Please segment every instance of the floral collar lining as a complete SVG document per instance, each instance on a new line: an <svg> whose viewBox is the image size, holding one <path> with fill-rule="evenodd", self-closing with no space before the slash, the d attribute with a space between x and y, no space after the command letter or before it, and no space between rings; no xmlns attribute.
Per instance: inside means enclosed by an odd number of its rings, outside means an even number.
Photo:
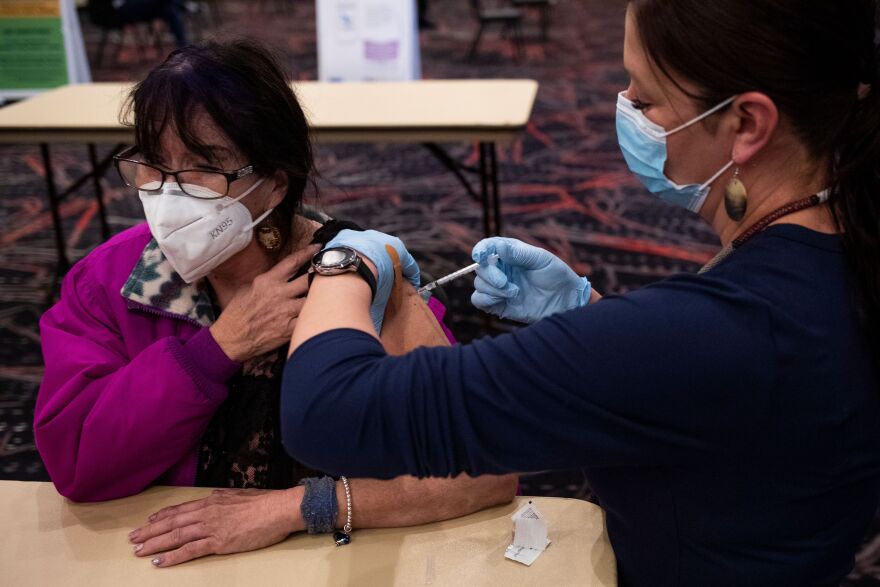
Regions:
<svg viewBox="0 0 880 587"><path fill-rule="evenodd" d="M213 303L205 280L201 279L188 285L173 268L159 247L156 239L151 239L143 251L139 260L120 292L124 298L139 305L195 322L206 327L211 326L216 319ZM331 217L309 206L303 206L299 213L304 218L315 221L323 225L329 221Z"/></svg>
<svg viewBox="0 0 880 587"><path fill-rule="evenodd" d="M215 317L213 306L207 288L203 286L204 280L200 280L188 285L173 268L159 247L156 239L151 239L120 292L123 297L137 304L181 317L207 327L213 324Z"/></svg>

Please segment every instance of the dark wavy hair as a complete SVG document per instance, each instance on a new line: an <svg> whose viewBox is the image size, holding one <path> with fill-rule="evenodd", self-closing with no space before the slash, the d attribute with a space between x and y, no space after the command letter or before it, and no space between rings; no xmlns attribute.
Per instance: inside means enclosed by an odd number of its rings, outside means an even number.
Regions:
<svg viewBox="0 0 880 587"><path fill-rule="evenodd" d="M876 0L630 0L642 43L657 68L674 82L678 75L699 87L697 95L677 86L707 109L733 95L756 90L769 96L816 160L827 162L832 208L852 271L856 308L876 366L880 369L880 77L875 32L878 7Z"/></svg>
<svg viewBox="0 0 880 587"><path fill-rule="evenodd" d="M122 115L123 123L134 127L137 147L148 161L159 160L160 136L170 126L189 150L209 160L211 153L193 128L194 113L202 108L246 157L258 174L265 175L281 170L288 178L288 192L266 221L279 229L284 244L279 251L279 255L293 243L293 217L301 208L304 193L310 182L314 187L314 162L308 123L278 59L265 47L252 41L239 40L230 42L209 42L176 50L132 89Z"/></svg>

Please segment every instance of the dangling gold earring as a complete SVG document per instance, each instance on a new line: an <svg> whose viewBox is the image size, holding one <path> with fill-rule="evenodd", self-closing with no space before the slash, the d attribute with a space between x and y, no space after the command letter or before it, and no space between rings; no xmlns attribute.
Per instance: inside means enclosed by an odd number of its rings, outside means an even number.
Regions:
<svg viewBox="0 0 880 587"><path fill-rule="evenodd" d="M744 217L746 212L748 203L747 199L748 195L747 189L743 183L739 178L740 169L736 168L734 176L726 186L724 202L726 212L730 219L738 222Z"/></svg>
<svg viewBox="0 0 880 587"><path fill-rule="evenodd" d="M269 251L276 251L281 245L281 233L277 227L270 225L265 225L267 226L260 227L258 231L258 240L265 249Z"/></svg>

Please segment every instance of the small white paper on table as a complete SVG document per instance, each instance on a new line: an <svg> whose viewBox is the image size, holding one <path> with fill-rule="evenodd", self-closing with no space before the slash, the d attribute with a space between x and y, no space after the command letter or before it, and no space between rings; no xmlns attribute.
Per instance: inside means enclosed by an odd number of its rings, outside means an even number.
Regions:
<svg viewBox="0 0 880 587"><path fill-rule="evenodd" d="M505 552L505 558L530 566L551 542L547 537L547 526L546 521L534 505L530 501L515 513L511 518L514 523L514 534L513 543L508 546Z"/></svg>

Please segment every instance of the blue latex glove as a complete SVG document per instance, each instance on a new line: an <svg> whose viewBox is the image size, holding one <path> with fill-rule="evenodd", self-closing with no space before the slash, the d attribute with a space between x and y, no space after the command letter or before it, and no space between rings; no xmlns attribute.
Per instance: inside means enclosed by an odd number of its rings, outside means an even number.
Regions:
<svg viewBox="0 0 880 587"><path fill-rule="evenodd" d="M397 238L374 230L360 231L346 229L341 231L327 244L325 248L344 246L354 249L364 257L368 258L376 267L378 272L376 294L370 308L370 314L377 333L381 333L385 310L393 284L394 273L391 259L385 249L385 245L391 245L397 252L401 262L402 275L406 278L417 288L420 284L420 268L401 240Z"/></svg>
<svg viewBox="0 0 880 587"><path fill-rule="evenodd" d="M534 322L542 318L588 304L591 293L591 286L587 278L579 276L560 259L548 251L511 238L492 237L481 241L473 248L472 256L474 261L480 263L475 281L475 291L471 298L473 305L482 310L500 317L527 323ZM499 258L495 264L490 258L492 254Z"/></svg>

